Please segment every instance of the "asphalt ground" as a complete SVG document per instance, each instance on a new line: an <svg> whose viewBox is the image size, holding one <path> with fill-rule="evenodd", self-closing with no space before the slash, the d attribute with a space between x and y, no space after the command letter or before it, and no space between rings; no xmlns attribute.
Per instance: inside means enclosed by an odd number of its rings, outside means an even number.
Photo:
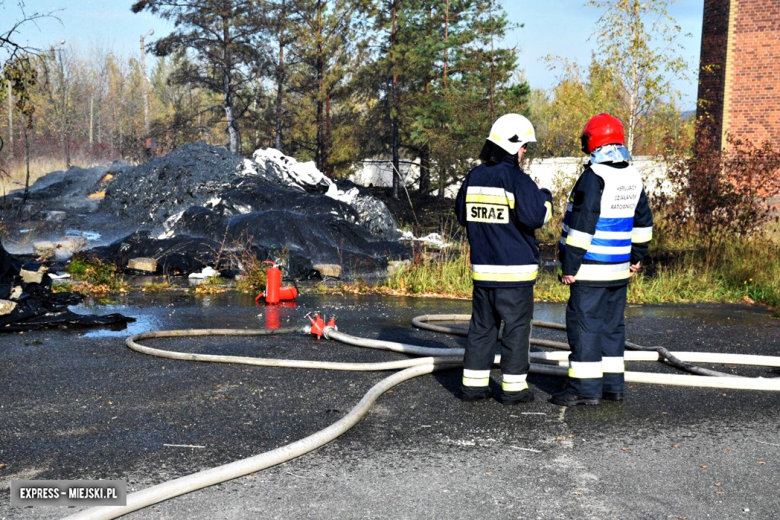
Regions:
<svg viewBox="0 0 780 520"><path fill-rule="evenodd" d="M753 392L629 384L626 402L565 409L547 402L562 380L532 375L528 378L537 398L533 403L507 407L493 400L467 404L459 400L460 371L450 370L406 381L381 397L362 422L332 443L280 466L177 498L127 516L131 518L320 519L405 518L778 518L780 514L780 394ZM126 335L149 330L193 328L264 328L270 314L247 297L228 294L202 298L179 294L126 297L106 306L76 308L77 312L98 313L120 312L139 319L125 330L53 330L0 336L0 519L58 519L77 510L60 507L10 508L10 481L18 479L115 479L127 481L130 492L187 474L274 449L326 427L347 413L369 388L388 374L255 367L167 360L136 353L123 345ZM780 355L780 321L764 308L746 306L692 305L630 307L627 311L628 340L680 350ZM466 339L413 329L409 322L417 314L470 313L470 301L344 295L299 297L298 308L279 308L281 326L301 325L305 313L314 309L337 314L340 330L354 335L433 346L462 346ZM405 358L400 354L353 347L302 336L147 340L149 346L193 352L340 361L384 361ZM537 303L536 319L563 322L564 305ZM764 368L715 367L751 376L778 377ZM670 367L651 362L629 364L629 370L675 372ZM537 337L564 340L562 332L534 329ZM203 446L186 449L165 444Z"/></svg>

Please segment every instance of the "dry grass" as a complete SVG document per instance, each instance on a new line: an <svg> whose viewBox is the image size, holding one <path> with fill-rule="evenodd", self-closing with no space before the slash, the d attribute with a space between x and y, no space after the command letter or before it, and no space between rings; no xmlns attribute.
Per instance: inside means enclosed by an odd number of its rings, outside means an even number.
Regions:
<svg viewBox="0 0 780 520"><path fill-rule="evenodd" d="M8 193L15 190L24 189L26 173L26 167L24 163L15 162L10 168L7 176L0 176L0 195ZM61 160L50 158L32 158L30 165L30 185L40 178L51 172L65 169L65 163Z"/></svg>
<svg viewBox="0 0 780 520"><path fill-rule="evenodd" d="M759 303L780 309L780 246L765 237L761 239L735 239L726 243L715 259L705 258L706 252L680 248L680 244L668 243L674 259L670 265L658 268L652 275L640 273L630 281L628 296L628 302L653 304L666 303L709 302L730 303ZM471 296L472 287L467 243L463 242L449 250L439 251L417 250L413 263L383 281L374 285L363 282L344 284L328 289L332 292L364 294L371 293L433 297L467 298ZM556 273L546 270L541 272L535 287L535 298L540 301L565 302L569 295L568 287L559 282Z"/></svg>
<svg viewBox="0 0 780 520"><path fill-rule="evenodd" d="M472 291L471 274L467 241L462 241L458 244L444 249L431 249L424 247L413 251L413 261L407 266L402 268L377 285L377 289L388 294L432 295L454 297L470 297Z"/></svg>

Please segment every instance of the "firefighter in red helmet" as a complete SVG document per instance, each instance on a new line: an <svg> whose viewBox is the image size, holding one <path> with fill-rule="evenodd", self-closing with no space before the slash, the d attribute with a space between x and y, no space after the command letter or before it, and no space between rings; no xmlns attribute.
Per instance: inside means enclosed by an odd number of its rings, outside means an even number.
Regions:
<svg viewBox="0 0 780 520"><path fill-rule="evenodd" d="M624 130L620 120L604 112L591 118L585 126L581 138L583 152L590 155L589 162L570 193L558 250L558 267L560 280L571 288L566 313L567 336L572 351L569 357L569 377L565 389L552 397L551 402L562 406L599 404L601 400L622 401L624 396L624 358L625 336L624 314L627 287L630 278L640 267L652 237L652 216L640 174L631 164L631 158L624 144Z"/></svg>

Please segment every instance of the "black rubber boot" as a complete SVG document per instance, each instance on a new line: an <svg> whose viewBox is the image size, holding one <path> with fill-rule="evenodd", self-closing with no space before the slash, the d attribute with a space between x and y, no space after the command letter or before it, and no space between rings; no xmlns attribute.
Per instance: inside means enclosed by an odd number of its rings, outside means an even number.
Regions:
<svg viewBox="0 0 780 520"><path fill-rule="evenodd" d="M529 389L518 392L502 392L499 399L502 404L507 405L514 405L516 404L533 402L535 398L533 392Z"/></svg>
<svg viewBox="0 0 780 520"><path fill-rule="evenodd" d="M620 392L608 392L604 391L602 394L602 399L604 400L611 401L620 402L624 400L624 393Z"/></svg>
<svg viewBox="0 0 780 520"><path fill-rule="evenodd" d="M493 395L491 389L488 387L467 387L463 386L462 389L462 393L461 397L462 401L467 402L471 402L478 401L490 398Z"/></svg>
<svg viewBox="0 0 780 520"><path fill-rule="evenodd" d="M554 404L562 406L587 405L598 405L601 399L597 398L579 396L570 389L568 389L560 393L553 395L550 401Z"/></svg>

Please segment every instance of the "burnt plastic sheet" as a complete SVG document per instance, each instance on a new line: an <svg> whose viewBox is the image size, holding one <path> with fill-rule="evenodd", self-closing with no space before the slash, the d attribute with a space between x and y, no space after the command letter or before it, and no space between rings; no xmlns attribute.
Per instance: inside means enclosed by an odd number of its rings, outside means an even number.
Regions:
<svg viewBox="0 0 780 520"><path fill-rule="evenodd" d="M100 212L113 215L119 219L134 223L137 228L151 229L156 232L160 230L164 221L190 206L202 206L212 199L218 198L223 189L227 188L235 177L243 161L241 156L232 154L222 147L210 146L203 143L193 143L181 146L164 157L156 157L145 163L125 171L111 182L100 205Z"/></svg>
<svg viewBox="0 0 780 520"><path fill-rule="evenodd" d="M75 305L83 301L83 296L76 293L52 293L50 289L40 284L27 284L23 293L17 302L16 308L9 314L0 316L0 333L5 333L36 330L51 327L61 327L65 328L102 326L135 322L134 318L125 316L117 313L105 315L84 315L75 313L69 310L68 306Z"/></svg>
<svg viewBox="0 0 780 520"><path fill-rule="evenodd" d="M108 185L104 199L100 202L99 213L115 216L115 227L122 222L131 222L139 229L149 229L154 235L163 232L187 208L199 207L212 210L221 217L228 218L259 211L283 210L320 217L330 216L362 226L377 238L385 240L398 240L397 224L382 202L370 195L369 191L346 181L340 181L336 186L352 193L349 197L344 193L345 200L337 200L322 193L327 186L309 186L304 188L284 181L271 169L258 165L255 173L241 173L245 159L222 148L199 143L194 143L181 146L164 157L158 157L136 167L124 169Z"/></svg>
<svg viewBox="0 0 780 520"><path fill-rule="evenodd" d="M371 195L369 189L358 185L347 180L337 180L336 184L338 188L344 191L356 190L358 194L353 200L350 207L357 213L358 218L357 222L364 227L371 233L376 236L388 240L397 240L400 235L397 228L397 223L388 209L382 201Z"/></svg>
<svg viewBox="0 0 780 520"><path fill-rule="evenodd" d="M9 296L13 288L13 280L19 275L22 263L5 250L0 239L0 299L7 299Z"/></svg>
<svg viewBox="0 0 780 520"><path fill-rule="evenodd" d="M221 248L220 244L212 240L181 235L166 239L157 239L152 237L148 231L138 231L109 245L92 249L90 253L104 262L114 264L118 266L125 267L130 259L139 257L148 258L153 258L157 260L157 274L170 275L185 275L202 270L207 265L214 265Z"/></svg>
<svg viewBox="0 0 780 520"><path fill-rule="evenodd" d="M362 226L344 219L338 214L308 213L284 209L257 211L224 219L215 210L193 207L184 212L174 228L177 234L202 234L215 241L219 240L229 249L243 249L256 251L259 259L284 259L289 275L298 279L309 278L313 264L334 264L342 266L344 277L355 274L368 275L385 273L388 259L399 259L408 257L409 253L406 247L395 241L378 239Z"/></svg>
<svg viewBox="0 0 780 520"><path fill-rule="evenodd" d="M223 216L231 217L250 212L272 210L283 210L310 215L335 215L342 219L354 223L358 223L359 216L356 210L344 202L318 194L314 194L290 187L270 184L267 178L261 176L256 178L247 178L234 180L229 188L220 193L220 201L210 206L215 212Z"/></svg>
<svg viewBox="0 0 780 520"><path fill-rule="evenodd" d="M220 147L194 143L181 146L166 155L136 166L120 163L88 169L73 168L44 176L33 185L29 199L21 206L21 191L10 194L11 208L0 207L0 219L6 219L9 237L22 236L31 240L59 242L63 236L81 236L104 245L81 253L124 268L130 259L140 257L157 259L157 275L187 275L210 266L224 273L238 268L234 260L251 251L261 260L283 258L289 275L299 279L310 277L315 264L339 264L343 277L385 276L387 260L410 258L410 252L399 241L398 227L387 207L368 190L347 181L332 181L303 165L300 171L292 167L297 161L277 153L257 154L250 160ZM67 257L68 251L55 250L60 259ZM2 286L0 295L11 287ZM226 259L225 252L234 256Z"/></svg>
<svg viewBox="0 0 780 520"><path fill-rule="evenodd" d="M34 313L34 311L24 310L24 306L18 306L12 314L1 317L0 322L0 333L23 332L55 327L64 328L79 328L100 327L122 325L136 320L118 313L114 313L106 315L84 315L75 313L67 309L53 310L48 310L42 313ZM15 317L14 313L21 308L23 309L23 317L15 321L10 321Z"/></svg>
<svg viewBox="0 0 780 520"><path fill-rule="evenodd" d="M0 333L7 333L36 330L49 327L90 327L123 324L136 320L117 313L102 316L77 314L69 310L69 306L83 302L83 296L76 293L52 293L51 288L51 279L44 274L42 283L24 283L19 276L20 261L5 250L0 241L0 298L7 299L13 286L18 285L22 287L22 294L14 301L18 304L10 313L0 316Z"/></svg>
<svg viewBox="0 0 780 520"><path fill-rule="evenodd" d="M308 277L307 269L316 264L333 264L342 266L345 277L357 273L370 275L385 273L388 259L408 257L408 250L398 242L378 240L363 227L332 215L314 214L310 215L286 210L255 211L232 218L223 225L213 227L213 232L219 230L226 243L253 247L259 251L267 251L270 257L290 258L287 264L290 275L298 279ZM184 228L195 227L211 219L206 210L201 209L190 214L185 213L178 223Z"/></svg>

